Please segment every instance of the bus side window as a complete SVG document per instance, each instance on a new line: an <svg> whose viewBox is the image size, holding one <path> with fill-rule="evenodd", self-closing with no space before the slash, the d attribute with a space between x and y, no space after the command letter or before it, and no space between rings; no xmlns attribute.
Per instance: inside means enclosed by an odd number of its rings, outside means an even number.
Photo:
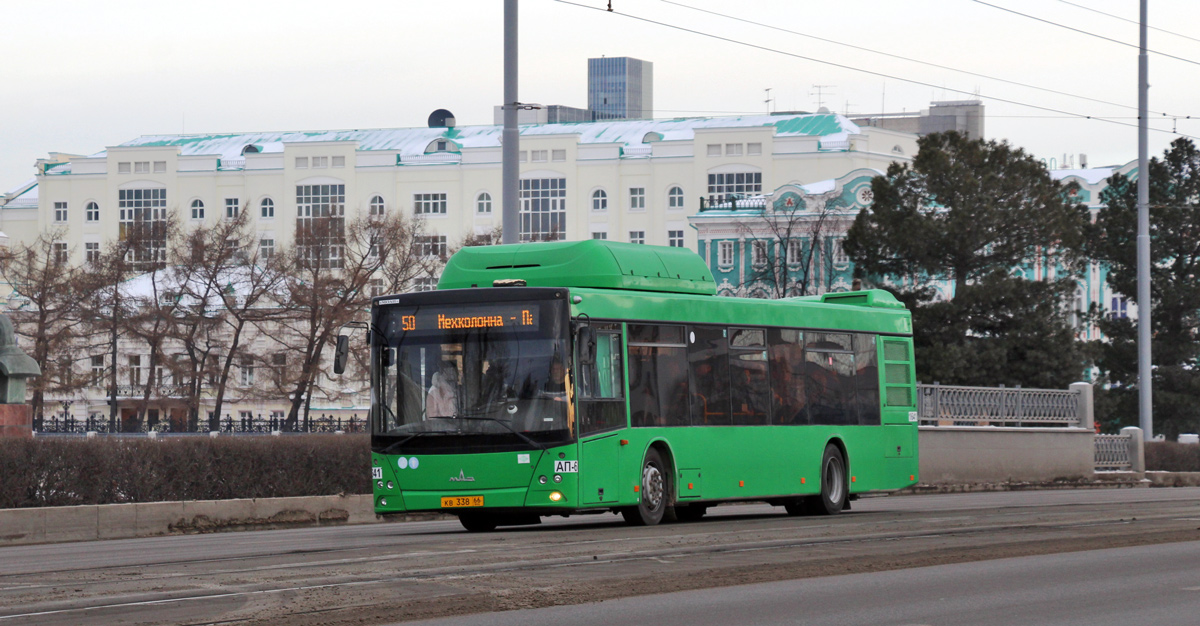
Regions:
<svg viewBox="0 0 1200 626"><path fill-rule="evenodd" d="M854 356L850 334L844 333L808 332L806 336L805 357L805 383L809 415L811 424L832 425L851 425L859 423L856 399L854 375Z"/></svg>
<svg viewBox="0 0 1200 626"><path fill-rule="evenodd" d="M729 354L732 406L732 422L737 425L766 425L770 423L771 395L768 373L768 362L765 335L765 331L761 329L730 329L729 336L730 350Z"/></svg>
<svg viewBox="0 0 1200 626"><path fill-rule="evenodd" d="M688 424L688 399L687 359L682 326L629 324L629 395L632 426L652 427L659 426L679 426Z"/></svg>
<svg viewBox="0 0 1200 626"><path fill-rule="evenodd" d="M854 336L855 360L855 377L859 424L866 425L881 425L879 377L877 351L877 343L875 335L859 333Z"/></svg>
<svg viewBox="0 0 1200 626"><path fill-rule="evenodd" d="M702 326L689 326L687 355L689 367L691 396L691 423L696 426L711 425L731 425L730 408L730 381L726 329L722 327Z"/></svg>
<svg viewBox="0 0 1200 626"><path fill-rule="evenodd" d="M773 425L804 425L808 423L806 407L806 397L803 350L804 334L801 330L784 328L768 330L770 382L773 400Z"/></svg>
<svg viewBox="0 0 1200 626"><path fill-rule="evenodd" d="M580 433L584 434L625 427L626 423L623 390L623 377L621 336L615 325L598 325L594 364L579 367L580 419Z"/></svg>

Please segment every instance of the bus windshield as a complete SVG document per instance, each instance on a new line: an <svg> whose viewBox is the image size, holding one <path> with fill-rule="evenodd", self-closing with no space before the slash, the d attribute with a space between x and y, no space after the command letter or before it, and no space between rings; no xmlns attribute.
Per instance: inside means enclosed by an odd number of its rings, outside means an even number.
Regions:
<svg viewBox="0 0 1200 626"><path fill-rule="evenodd" d="M573 434L568 419L567 368L569 364L565 302L557 300L448 304L439 303L405 306L402 302L378 312L373 360L373 391L377 413L373 422L375 448L393 453L408 449L429 452L478 452L536 448L570 442Z"/></svg>

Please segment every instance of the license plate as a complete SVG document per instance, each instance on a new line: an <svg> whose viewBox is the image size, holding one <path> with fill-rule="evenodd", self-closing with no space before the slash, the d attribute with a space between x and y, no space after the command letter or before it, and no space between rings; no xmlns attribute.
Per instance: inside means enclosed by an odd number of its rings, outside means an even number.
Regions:
<svg viewBox="0 0 1200 626"><path fill-rule="evenodd" d="M484 505L484 496L458 496L454 497L441 497L441 508L472 507L480 507Z"/></svg>

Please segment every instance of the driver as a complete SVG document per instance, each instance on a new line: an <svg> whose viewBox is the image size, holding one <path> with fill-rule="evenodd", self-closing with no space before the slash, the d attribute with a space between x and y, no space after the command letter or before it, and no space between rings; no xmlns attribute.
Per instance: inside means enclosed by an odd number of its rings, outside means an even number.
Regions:
<svg viewBox="0 0 1200 626"><path fill-rule="evenodd" d="M459 375L456 365L451 361L442 361L440 370L433 375L431 387L426 398L426 417L455 417L458 412L457 404L459 381Z"/></svg>

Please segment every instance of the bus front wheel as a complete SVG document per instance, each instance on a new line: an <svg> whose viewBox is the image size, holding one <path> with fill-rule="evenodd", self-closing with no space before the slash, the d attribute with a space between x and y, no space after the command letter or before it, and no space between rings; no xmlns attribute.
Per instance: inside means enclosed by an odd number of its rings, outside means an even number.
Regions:
<svg viewBox="0 0 1200 626"><path fill-rule="evenodd" d="M670 494L670 475L660 453L652 447L647 453L643 465L641 477L641 498L637 507L628 507L622 510L622 515L628 524L638 526L656 525L662 521L669 506Z"/></svg>

